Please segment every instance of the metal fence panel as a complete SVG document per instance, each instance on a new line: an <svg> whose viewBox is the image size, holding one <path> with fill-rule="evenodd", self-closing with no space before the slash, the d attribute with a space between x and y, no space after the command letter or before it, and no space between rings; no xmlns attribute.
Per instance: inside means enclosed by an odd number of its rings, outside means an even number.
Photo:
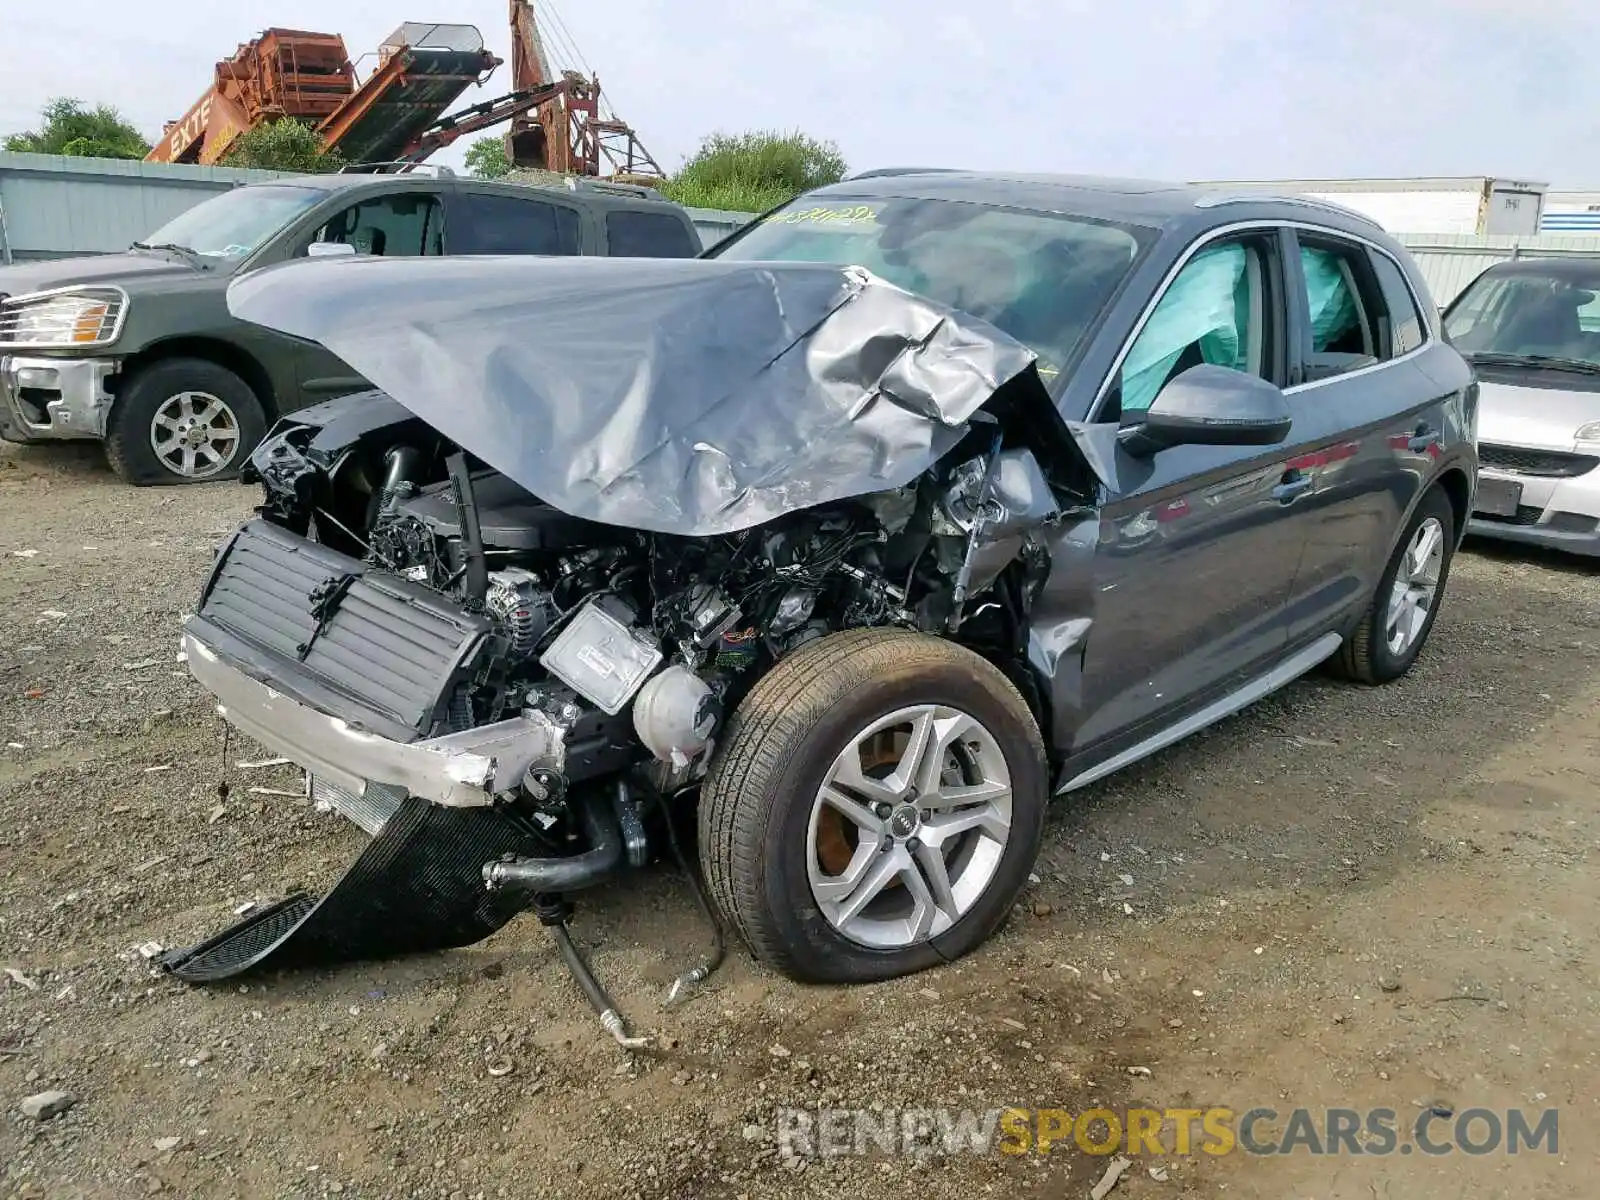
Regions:
<svg viewBox="0 0 1600 1200"><path fill-rule="evenodd" d="M1522 236L1500 235L1473 235L1397 234L1417 263L1437 304L1442 308L1463 291L1481 272L1494 264L1512 259L1536 257L1579 257L1600 259L1600 238L1584 234Z"/></svg>
<svg viewBox="0 0 1600 1200"><path fill-rule="evenodd" d="M87 253L121 250L205 198L241 184L283 177L275 172L0 152L0 262Z"/></svg>

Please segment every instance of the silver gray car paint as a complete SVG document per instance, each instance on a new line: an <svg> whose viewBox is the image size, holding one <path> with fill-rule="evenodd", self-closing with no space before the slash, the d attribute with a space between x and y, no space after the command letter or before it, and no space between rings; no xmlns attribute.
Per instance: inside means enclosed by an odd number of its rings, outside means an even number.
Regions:
<svg viewBox="0 0 1600 1200"><path fill-rule="evenodd" d="M849 181L816 194L820 198L907 195L1034 207L1147 224L1158 236L1053 386L1054 403L1067 431L1070 462L1045 463L1088 482L1094 501L1066 508L1037 530L1050 555L1050 574L1030 613L1026 657L1043 684L1049 740L1066 783L1107 762L1125 762L1162 741L1162 731L1187 728L1230 710L1229 697L1251 697L1309 667L1363 617L1375 583L1422 493L1449 475L1453 500L1469 497L1475 476L1475 386L1465 362L1438 338L1436 317L1427 316L1431 338L1406 358L1287 392L1296 418L1285 442L1273 447L1177 446L1145 459L1132 459L1119 443L1117 426L1088 419L1098 395L1141 320L1187 255L1214 236L1236 229L1277 231L1289 263L1295 231L1308 229L1368 246L1394 259L1429 313L1426 288L1403 248L1360 217L1311 205L1252 199L1200 207L1187 190L1018 177L1012 180L949 174ZM1312 474L1312 485L1287 503L1273 494L1294 469ZM1303 307L1291 302L1283 315L1296 347L1306 331Z"/></svg>

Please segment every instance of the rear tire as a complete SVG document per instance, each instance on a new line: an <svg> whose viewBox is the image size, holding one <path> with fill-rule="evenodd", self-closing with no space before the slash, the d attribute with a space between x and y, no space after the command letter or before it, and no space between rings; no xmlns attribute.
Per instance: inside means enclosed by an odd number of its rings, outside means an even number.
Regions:
<svg viewBox="0 0 1600 1200"><path fill-rule="evenodd" d="M784 658L753 688L730 720L705 782L698 813L701 863L716 904L760 961L799 981L864 982L896 977L958 958L981 944L1008 914L1039 851L1047 798L1048 772L1039 730L1021 695L993 664L957 644L904 630L854 630L820 639Z"/></svg>
<svg viewBox="0 0 1600 1200"><path fill-rule="evenodd" d="M1408 673L1427 640L1442 601L1457 540L1453 505L1442 488L1434 485L1418 505L1379 582L1373 601L1353 632L1329 664L1337 675L1369 684L1388 683Z"/></svg>
<svg viewBox="0 0 1600 1200"><path fill-rule="evenodd" d="M109 465L124 481L137 485L209 482L234 478L267 430L263 407L250 386L234 372L204 359L172 358L155 362L137 371L124 384L112 405L104 447Z"/></svg>

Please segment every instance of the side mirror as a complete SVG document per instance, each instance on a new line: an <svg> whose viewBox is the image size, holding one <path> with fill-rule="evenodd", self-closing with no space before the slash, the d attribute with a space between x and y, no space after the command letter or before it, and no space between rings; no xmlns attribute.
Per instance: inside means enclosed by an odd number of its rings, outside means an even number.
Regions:
<svg viewBox="0 0 1600 1200"><path fill-rule="evenodd" d="M329 257L352 256L356 255L357 251L355 247L347 243L335 242L312 242L307 249L307 257Z"/></svg>
<svg viewBox="0 0 1600 1200"><path fill-rule="evenodd" d="M1283 390L1260 377L1210 364L1201 364L1186 370L1166 384L1147 411L1125 413L1118 439L1125 450L1136 457L1147 457L1165 448L1180 445L1266 446L1283 442L1293 422Z"/></svg>

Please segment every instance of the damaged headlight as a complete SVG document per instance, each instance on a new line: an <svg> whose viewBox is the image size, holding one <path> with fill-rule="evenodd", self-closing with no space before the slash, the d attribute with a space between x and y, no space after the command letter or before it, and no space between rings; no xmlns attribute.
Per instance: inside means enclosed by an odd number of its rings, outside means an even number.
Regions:
<svg viewBox="0 0 1600 1200"><path fill-rule="evenodd" d="M127 295L119 288L91 287L13 297L0 305L0 349L77 349L108 345L119 336L128 305Z"/></svg>

